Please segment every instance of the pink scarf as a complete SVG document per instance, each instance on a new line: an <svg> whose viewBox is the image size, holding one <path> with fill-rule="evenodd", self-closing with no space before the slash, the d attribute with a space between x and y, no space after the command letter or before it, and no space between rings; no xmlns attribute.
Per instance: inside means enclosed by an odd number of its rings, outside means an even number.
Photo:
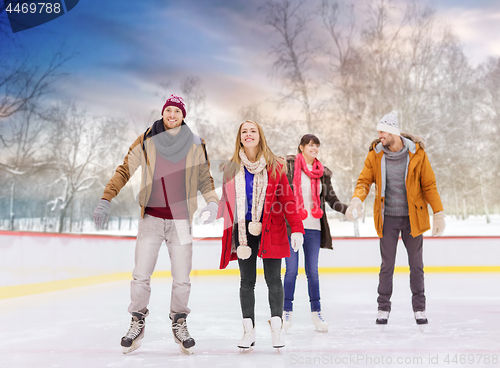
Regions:
<svg viewBox="0 0 500 368"><path fill-rule="evenodd" d="M293 180L294 192L297 204L298 211L301 218L303 220L307 218L308 214L307 210L305 210L302 192L301 181L301 172L303 171L311 180L311 190L313 202L313 206L311 213L314 218L321 218L323 215L323 211L320 207L320 179L323 175L324 171L324 167L318 159L315 159L312 165L312 170L309 170L302 153L296 154L294 176Z"/></svg>

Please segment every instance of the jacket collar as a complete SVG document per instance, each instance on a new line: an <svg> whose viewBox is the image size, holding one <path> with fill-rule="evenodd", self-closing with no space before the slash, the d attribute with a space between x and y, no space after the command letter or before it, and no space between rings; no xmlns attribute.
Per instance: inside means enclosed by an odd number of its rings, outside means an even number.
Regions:
<svg viewBox="0 0 500 368"><path fill-rule="evenodd" d="M417 149L417 147L415 143L411 140L402 136L400 136L404 144L410 153L415 154ZM381 152L382 152L382 147L383 147L381 142L379 142L375 147L374 149L377 154Z"/></svg>

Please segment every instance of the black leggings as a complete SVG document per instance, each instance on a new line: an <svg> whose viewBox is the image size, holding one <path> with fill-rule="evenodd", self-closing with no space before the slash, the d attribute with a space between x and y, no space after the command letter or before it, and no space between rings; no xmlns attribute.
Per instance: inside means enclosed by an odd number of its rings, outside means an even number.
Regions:
<svg viewBox="0 0 500 368"><path fill-rule="evenodd" d="M257 272L257 254L258 254L261 236L253 236L248 231L248 221L246 222L248 246L252 249L252 253L249 258L244 260L238 259L240 274L240 301L243 318L251 318L255 325L255 288ZM278 316L281 318L283 313L284 297L283 286L281 278L281 269L282 259L272 259L268 258L263 260L264 275L266 283L268 287L268 295L271 317ZM235 240L237 247L239 242L238 240L237 227L235 226L236 233Z"/></svg>

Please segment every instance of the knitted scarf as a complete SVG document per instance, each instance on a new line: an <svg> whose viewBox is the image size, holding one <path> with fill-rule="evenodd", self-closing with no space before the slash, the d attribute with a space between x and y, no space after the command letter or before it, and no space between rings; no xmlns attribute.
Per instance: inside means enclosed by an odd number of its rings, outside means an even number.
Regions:
<svg viewBox="0 0 500 368"><path fill-rule="evenodd" d="M320 207L320 190L321 188L320 179L324 172L324 167L318 159L315 159L312 165L312 170L308 169L307 165L302 153L296 154L293 183L294 191L299 214L302 220L306 219L308 215L307 211L304 207L301 182L301 176L302 170L311 180L311 190L313 202L313 207L311 213L314 218L321 218L323 215L323 211Z"/></svg>
<svg viewBox="0 0 500 368"><path fill-rule="evenodd" d="M250 173L254 174L253 185L252 210L251 208L252 220L249 226L249 232L256 236L260 234L262 230L262 224L260 221L264 205L268 181L268 177L266 168L267 164L263 156L257 161L253 163L249 161L243 149L240 149L239 156L241 160L240 169L235 178L236 198L236 202L238 222L238 232L239 246L237 250L237 254L240 259L246 259L250 257L251 253L251 249L248 245L245 222L246 196L245 166Z"/></svg>
<svg viewBox="0 0 500 368"><path fill-rule="evenodd" d="M163 120L159 120L154 124L152 129L153 139L157 152L165 159L177 163L186 156L192 145L194 135L190 128L183 122L177 135L172 135L165 130Z"/></svg>

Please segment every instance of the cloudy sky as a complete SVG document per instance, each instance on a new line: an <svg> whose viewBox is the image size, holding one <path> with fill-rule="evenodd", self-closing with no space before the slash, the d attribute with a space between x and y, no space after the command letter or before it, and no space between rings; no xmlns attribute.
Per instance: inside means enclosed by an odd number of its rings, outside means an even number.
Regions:
<svg viewBox="0 0 500 368"><path fill-rule="evenodd" d="M145 115L153 109L160 109L162 102L156 94L158 83L171 81L171 93L178 93L178 82L188 76L200 76L213 119L234 119L242 106L272 98L279 86L268 76L272 60L269 55L273 39L268 28L262 23L263 13L259 9L266 0L159 0L137 1L109 0L80 0L79 4L69 13L49 23L14 35L17 42L39 58L49 58L52 53L61 48L75 56L64 66L68 76L58 84L59 95L78 102L99 113L121 115ZM489 56L500 56L500 0L434 0L425 3L434 5L440 18L451 26L463 44L465 52L471 61L479 63ZM316 1L308 0L307 5L320 4ZM408 0L393 0L398 4Z"/></svg>

